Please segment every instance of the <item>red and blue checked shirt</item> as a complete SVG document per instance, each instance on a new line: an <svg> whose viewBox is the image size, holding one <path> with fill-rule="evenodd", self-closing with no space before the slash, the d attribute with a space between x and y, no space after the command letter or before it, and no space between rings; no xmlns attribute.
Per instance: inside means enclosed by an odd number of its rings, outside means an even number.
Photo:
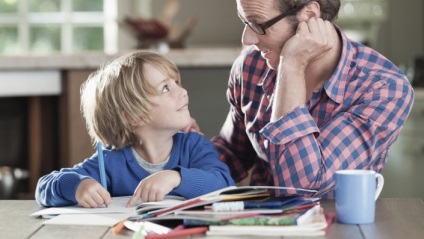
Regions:
<svg viewBox="0 0 424 239"><path fill-rule="evenodd" d="M220 159L229 166L233 179L238 182L247 176L247 170L253 168L250 185L273 185L317 190L323 194L323 198L333 198L334 172L340 169L368 169L380 172L386 162L389 148L396 140L413 104L414 92L405 75L391 62L374 50L350 40L337 28L342 39L343 49L338 66L331 77L320 90L314 92L310 100L282 117L275 122L270 122L276 77L276 71L268 68L259 51L249 48L243 51L232 67L227 95L231 108L219 136L212 139L220 155Z"/></svg>

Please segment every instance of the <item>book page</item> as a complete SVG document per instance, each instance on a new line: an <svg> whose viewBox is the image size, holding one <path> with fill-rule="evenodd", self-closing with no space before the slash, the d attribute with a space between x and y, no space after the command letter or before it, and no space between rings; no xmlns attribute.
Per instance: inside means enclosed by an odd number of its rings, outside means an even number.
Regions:
<svg viewBox="0 0 424 239"><path fill-rule="evenodd" d="M108 207L102 206L95 208L85 208L78 205L61 207L52 207L41 210L34 213L30 214L30 216L56 215L63 214L88 214L111 213L135 213L135 206L131 207L126 207L127 203L131 197L129 196L124 196L122 197L112 197L112 203Z"/></svg>

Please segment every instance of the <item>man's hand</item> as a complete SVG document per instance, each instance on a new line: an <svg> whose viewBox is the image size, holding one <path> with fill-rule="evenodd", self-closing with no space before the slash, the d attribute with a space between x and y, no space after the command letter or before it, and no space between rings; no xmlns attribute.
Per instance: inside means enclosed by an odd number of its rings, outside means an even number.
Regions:
<svg viewBox="0 0 424 239"><path fill-rule="evenodd" d="M127 206L130 207L140 198L141 198L143 202L154 201L159 201L163 200L166 195L181 183L181 178L180 173L174 170L164 170L151 175L140 182L133 195L129 201L128 200Z"/></svg>
<svg viewBox="0 0 424 239"><path fill-rule="evenodd" d="M75 196L78 203L80 205L86 208L96 208L100 206L101 205L107 205L111 204L112 200L110 195L108 191L102 187L100 183L93 179L84 179L79 185L76 191L76 195Z"/></svg>
<svg viewBox="0 0 424 239"><path fill-rule="evenodd" d="M285 60L285 64L288 61L296 67L300 67L304 70L312 62L321 58L333 48L338 40L338 36L332 23L328 21L325 21L320 18L310 18L308 21L299 23L296 34L287 41L282 50L281 55Z"/></svg>
<svg viewBox="0 0 424 239"><path fill-rule="evenodd" d="M337 48L338 35L334 27L331 22L322 20L321 18L310 18L308 21L299 23L296 34L286 41L280 55L280 62L278 68L277 84L275 90L274 103L271 118L271 122L275 122L281 117L307 101L311 96L313 91L320 87L324 81L328 79L328 71L325 67L332 67L333 62L330 61L335 57L324 57L328 54L334 54L331 50ZM317 62L320 60L316 67L311 66L315 62Z"/></svg>
<svg viewBox="0 0 424 239"><path fill-rule="evenodd" d="M197 123L195 119L191 117L190 124L186 126L186 127L181 130L184 132L197 132L203 135L200 131L200 128Z"/></svg>

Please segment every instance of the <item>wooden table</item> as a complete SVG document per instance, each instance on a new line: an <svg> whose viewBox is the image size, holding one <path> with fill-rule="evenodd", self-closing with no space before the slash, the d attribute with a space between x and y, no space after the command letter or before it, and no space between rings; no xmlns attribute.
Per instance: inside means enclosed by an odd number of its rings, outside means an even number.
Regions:
<svg viewBox="0 0 424 239"><path fill-rule="evenodd" d="M423 200L414 198L383 198L377 200L375 224L351 225L340 224L336 222L332 224L328 233L324 238L329 238L340 239L347 238L351 239L362 238L377 238L392 239L390 238L413 239L424 238L424 204ZM0 238L10 239L17 238L29 238L33 239L38 238L48 239L49 238L59 239L70 238L74 239L83 238L132 238L133 232L126 230L119 235L113 235L109 227L79 226L54 226L41 224L44 219L30 217L29 214L41 209L34 200L4 200L0 202ZM335 212L334 200L323 200L322 204L326 212ZM298 239L302 237L283 237L286 238L294 238Z"/></svg>

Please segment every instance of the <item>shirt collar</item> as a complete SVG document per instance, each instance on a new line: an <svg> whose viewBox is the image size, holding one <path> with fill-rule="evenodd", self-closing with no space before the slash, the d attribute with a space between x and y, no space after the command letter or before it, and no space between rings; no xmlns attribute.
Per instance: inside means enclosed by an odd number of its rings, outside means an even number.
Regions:
<svg viewBox="0 0 424 239"><path fill-rule="evenodd" d="M336 30L342 41L342 53L338 64L335 70L329 80L324 84L323 88L328 96L334 101L340 104L344 101L345 88L346 84L348 80L349 69L356 64L352 61L353 57L353 47L351 43L347 38L345 34L341 31L339 27L335 25Z"/></svg>

